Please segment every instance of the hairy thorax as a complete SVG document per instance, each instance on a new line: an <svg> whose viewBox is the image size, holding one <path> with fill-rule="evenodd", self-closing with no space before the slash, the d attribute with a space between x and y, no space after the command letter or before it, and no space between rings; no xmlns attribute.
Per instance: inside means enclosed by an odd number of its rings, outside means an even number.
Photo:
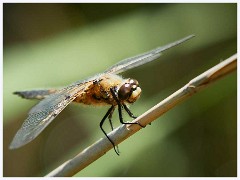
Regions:
<svg viewBox="0 0 240 180"><path fill-rule="evenodd" d="M106 74L103 76L101 76L101 79L96 79L98 80L88 82L85 86L84 92L80 95L73 101L80 103L82 103L88 105L97 105L95 106L102 105L116 105L116 103L110 91L110 88L117 87L119 87L123 82L124 84L124 79L117 75L110 74Z"/></svg>

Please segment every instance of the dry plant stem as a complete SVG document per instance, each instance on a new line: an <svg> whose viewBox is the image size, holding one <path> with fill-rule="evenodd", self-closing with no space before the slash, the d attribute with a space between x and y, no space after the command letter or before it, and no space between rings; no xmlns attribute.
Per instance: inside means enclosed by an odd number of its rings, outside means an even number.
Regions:
<svg viewBox="0 0 240 180"><path fill-rule="evenodd" d="M193 79L187 84L177 91L143 114L132 122L138 122L142 125L146 125L155 120L163 114L181 102L185 100L189 97L203 89L209 85L213 82L237 69L237 53L212 68ZM72 176L83 169L106 153L108 151L113 148L111 144L107 138L102 138L84 150L73 158L67 161L63 164L47 175L48 176ZM123 125L108 134L110 138L114 141L116 145L118 144L141 129L140 125L133 124L135 125Z"/></svg>

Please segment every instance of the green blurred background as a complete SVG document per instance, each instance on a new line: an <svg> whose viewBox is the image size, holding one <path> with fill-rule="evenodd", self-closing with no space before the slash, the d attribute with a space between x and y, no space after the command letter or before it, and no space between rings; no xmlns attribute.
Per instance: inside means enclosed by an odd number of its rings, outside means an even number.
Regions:
<svg viewBox="0 0 240 180"><path fill-rule="evenodd" d="M108 107L95 108L72 103L32 142L17 150L8 150L8 145L26 117L27 113L36 101L25 100L13 95L13 91L64 86L102 71L120 60L172 42L191 34L196 34L195 38L179 46L166 51L163 56L156 61L123 73L123 77L131 77L138 80L143 90L141 98L130 108L134 114L139 115L180 88L190 80L196 76L237 52L237 4L130 4L61 4L3 4L3 37L4 41L3 68L3 120L4 125L3 140L3 176L43 176L96 141L104 136L99 127L100 120L107 111ZM131 176L167 177L186 176L237 176L237 73L235 72L217 81L211 86L182 103L124 142L119 145L121 153L119 157L112 150L76 175L81 177L90 176L120 177ZM119 126L117 112L113 117L115 127ZM104 129L110 131L107 122ZM128 116L124 115L125 120L131 120Z"/></svg>

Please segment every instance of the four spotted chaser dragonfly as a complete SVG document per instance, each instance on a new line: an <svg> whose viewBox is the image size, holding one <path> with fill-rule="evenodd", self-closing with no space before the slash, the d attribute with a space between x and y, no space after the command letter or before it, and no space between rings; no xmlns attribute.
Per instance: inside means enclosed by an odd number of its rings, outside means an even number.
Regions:
<svg viewBox="0 0 240 180"><path fill-rule="evenodd" d="M58 90L56 89L41 90L19 91L13 93L27 99L38 99L42 100L29 111L27 119L23 123L20 129L18 130L9 147L11 149L16 149L28 143L38 136L59 113L71 102L83 103L89 105L109 105L110 107L106 114L100 122L100 128L111 143L116 153L119 155L119 152L114 143L107 135L103 128L104 121L108 118L113 131L113 127L111 121L112 115L116 107L118 108L119 117L121 124L138 124L142 127L145 127L139 123L123 122L122 111L123 108L131 118L136 118L128 108L127 104L132 104L140 97L141 89L137 80L128 78L129 79L124 79L117 74L152 61L160 57L162 52L186 41L195 36L191 35L184 38L164 46L160 47L139 55L125 59L114 65L102 73L94 76L87 79L78 81L68 86Z"/></svg>

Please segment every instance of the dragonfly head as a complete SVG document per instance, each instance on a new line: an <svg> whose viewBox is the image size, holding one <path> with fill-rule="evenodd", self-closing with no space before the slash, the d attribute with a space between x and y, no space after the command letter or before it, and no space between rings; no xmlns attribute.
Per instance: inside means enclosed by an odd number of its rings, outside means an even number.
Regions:
<svg viewBox="0 0 240 180"><path fill-rule="evenodd" d="M119 99L123 101L127 101L129 103L133 103L140 97L141 91L141 87L140 89L139 84L137 80L133 79L127 79L120 87L118 91L118 95Z"/></svg>

